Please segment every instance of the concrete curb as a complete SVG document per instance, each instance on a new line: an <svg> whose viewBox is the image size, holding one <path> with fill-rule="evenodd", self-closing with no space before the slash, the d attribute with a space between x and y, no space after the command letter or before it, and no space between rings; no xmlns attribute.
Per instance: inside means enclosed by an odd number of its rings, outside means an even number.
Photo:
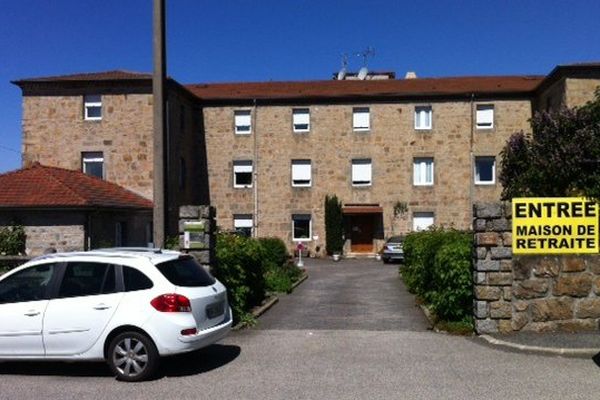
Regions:
<svg viewBox="0 0 600 400"><path fill-rule="evenodd" d="M527 353L531 353L551 356L588 359L591 358L600 352L600 349L584 348L580 348L576 349L572 348L557 348L537 346L525 345L519 344L498 339L482 333L482 335L477 336L492 346L499 347L504 349Z"/></svg>
<svg viewBox="0 0 600 400"><path fill-rule="evenodd" d="M430 325L429 329L430 329L438 333L442 332L441 331L435 327L435 324L433 316L430 310L425 306L421 304L418 304L418 305L424 314Z"/></svg>
<svg viewBox="0 0 600 400"><path fill-rule="evenodd" d="M279 301L279 299L276 295L272 295L260 306L254 308L251 312L254 318L258 318L259 316L263 314ZM237 331L242 329L247 326L244 322L240 322L233 327L232 328L233 331Z"/></svg>
<svg viewBox="0 0 600 400"><path fill-rule="evenodd" d="M292 285L290 293L293 292L294 289L302 283L309 277L308 273L304 272L302 276Z"/></svg>

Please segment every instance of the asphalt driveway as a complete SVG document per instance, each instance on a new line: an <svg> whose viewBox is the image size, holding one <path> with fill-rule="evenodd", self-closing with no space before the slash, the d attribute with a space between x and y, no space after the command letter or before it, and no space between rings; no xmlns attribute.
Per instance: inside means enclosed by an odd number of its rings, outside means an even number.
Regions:
<svg viewBox="0 0 600 400"><path fill-rule="evenodd" d="M426 331L429 325L421 310L415 305L414 296L409 293L400 278L397 265L369 259L358 259L335 262L328 260L308 259L305 266L310 278L303 283L289 296L281 296L280 302L259 319L257 329L271 330L275 329L298 330L353 330L376 331Z"/></svg>

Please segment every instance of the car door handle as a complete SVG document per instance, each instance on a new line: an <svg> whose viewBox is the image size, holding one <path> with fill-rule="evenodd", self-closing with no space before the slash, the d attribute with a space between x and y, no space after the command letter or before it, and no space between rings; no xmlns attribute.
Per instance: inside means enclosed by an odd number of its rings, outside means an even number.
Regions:
<svg viewBox="0 0 600 400"><path fill-rule="evenodd" d="M31 317L36 316L40 314L40 311L32 310L29 311L23 314L26 316L27 316Z"/></svg>
<svg viewBox="0 0 600 400"><path fill-rule="evenodd" d="M110 306L103 304L99 304L93 307L96 310L105 310L110 308Z"/></svg>

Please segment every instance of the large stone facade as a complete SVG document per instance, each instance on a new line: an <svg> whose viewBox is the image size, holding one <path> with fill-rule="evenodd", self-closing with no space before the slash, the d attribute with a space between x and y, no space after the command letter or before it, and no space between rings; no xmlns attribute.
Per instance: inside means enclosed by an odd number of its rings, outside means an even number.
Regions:
<svg viewBox="0 0 600 400"><path fill-rule="evenodd" d="M336 194L344 204L379 204L383 209L383 237L412 230L412 217L415 212L433 212L436 224L465 229L471 225L471 201L490 201L499 198L501 188L498 182L493 185L472 185L473 177L471 156L497 156L511 133L528 129L528 121L532 114L530 100L485 100L480 103L494 104L494 129L478 129L471 125L473 111L479 102L457 101L333 104L310 105L310 133L294 133L292 127L292 111L295 105L268 105L251 108L224 106L203 108L208 156L208 171L212 204L216 206L218 224L223 229L233 229L233 215L238 214L258 215L257 235L262 236L278 236L292 246L292 214L312 214L312 235L324 239L324 199L327 194ZM233 165L234 160L253 160L256 174L255 187L239 189L233 187ZM434 159L434 184L430 186L413 186L413 158L430 157ZM354 188L351 183L351 159L370 158L372 162L372 186ZM291 187L291 162L295 159L309 159L312 163L312 186L307 188ZM252 109L255 124L251 135L235 135L233 126L234 110ZM370 107L371 128L367 133L352 130L352 107ZM415 105L431 105L433 118L431 130L415 130ZM403 216L394 216L394 205L398 202L405 202L409 208ZM312 250L323 244L322 240L308 244Z"/></svg>
<svg viewBox="0 0 600 400"><path fill-rule="evenodd" d="M475 239L473 280L474 284L474 306L475 328L478 333L508 333L521 330L542 332L553 331L597 331L600 320L600 256L512 256L511 203L489 203L474 205L474 217Z"/></svg>

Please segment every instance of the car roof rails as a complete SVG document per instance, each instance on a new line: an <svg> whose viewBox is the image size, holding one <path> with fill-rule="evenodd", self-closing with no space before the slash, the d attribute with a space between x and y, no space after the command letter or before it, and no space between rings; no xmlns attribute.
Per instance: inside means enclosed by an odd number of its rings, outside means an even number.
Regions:
<svg viewBox="0 0 600 400"><path fill-rule="evenodd" d="M139 247L115 247L111 248L104 248L91 250L91 252L124 252L143 253L163 254L163 249L159 248Z"/></svg>

